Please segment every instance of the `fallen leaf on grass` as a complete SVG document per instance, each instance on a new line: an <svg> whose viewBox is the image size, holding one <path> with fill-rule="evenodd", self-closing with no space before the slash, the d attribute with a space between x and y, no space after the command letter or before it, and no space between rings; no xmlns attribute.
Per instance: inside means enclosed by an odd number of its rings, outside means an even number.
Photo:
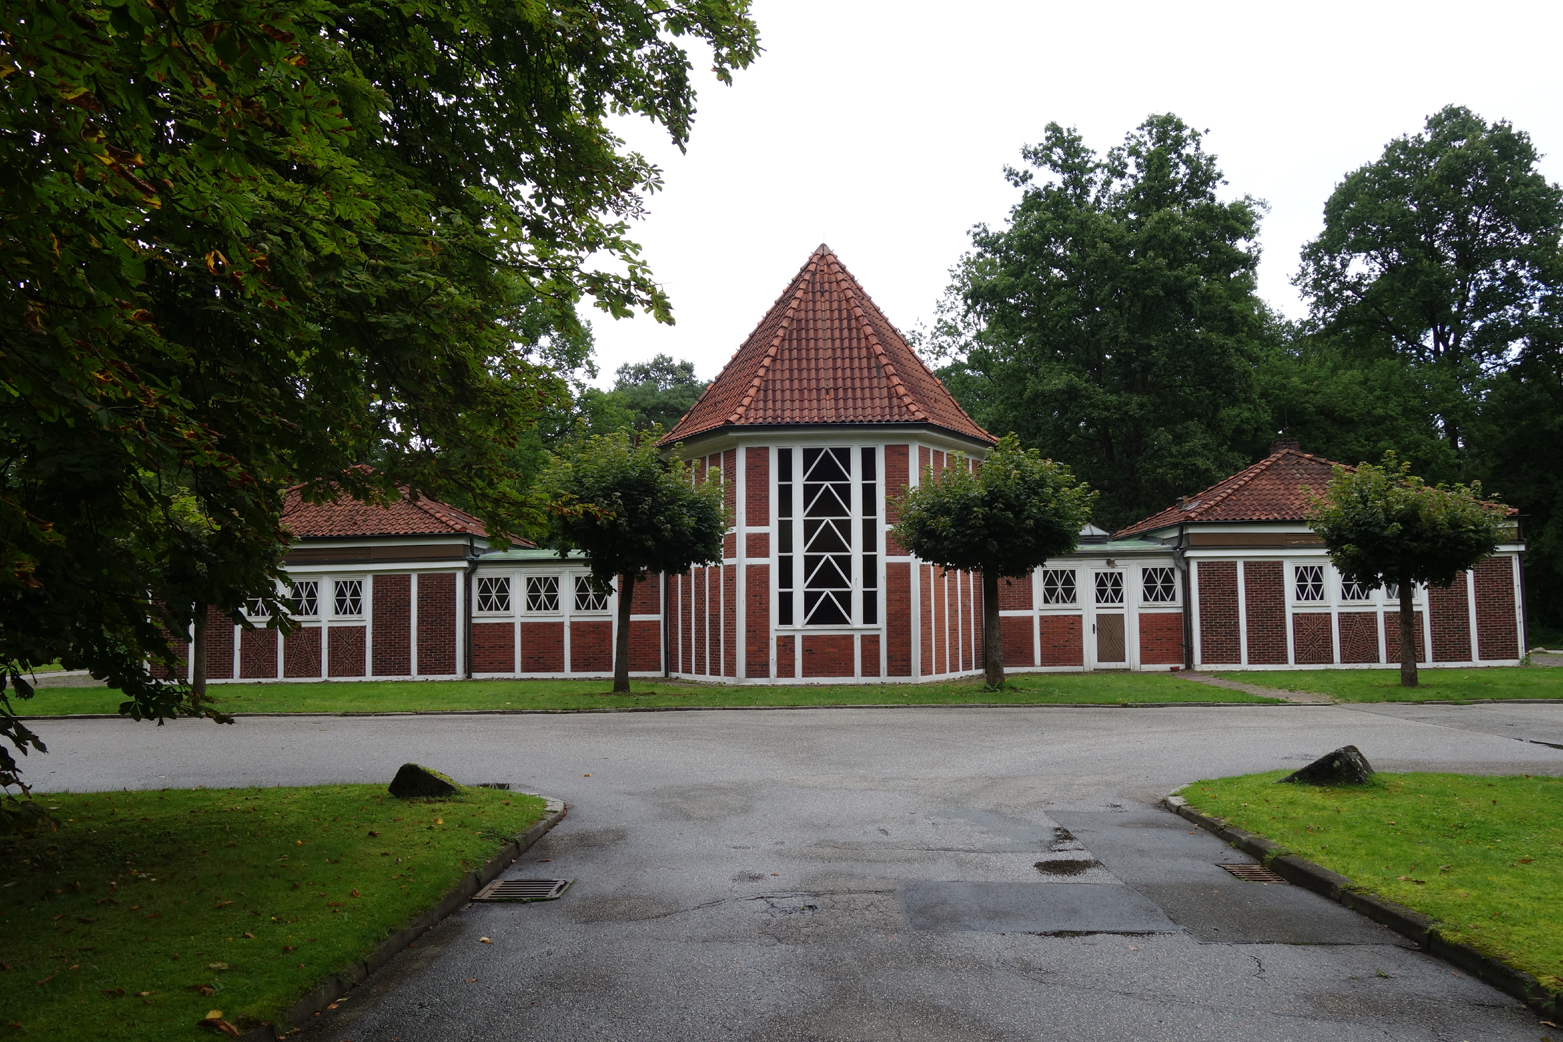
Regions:
<svg viewBox="0 0 1563 1042"><path fill-rule="evenodd" d="M357 899L360 895L356 889L351 891L351 896Z"/></svg>
<svg viewBox="0 0 1563 1042"><path fill-rule="evenodd" d="M52 974L47 977L35 982L35 985L40 986L46 983L54 978L58 973Z"/></svg>
<svg viewBox="0 0 1563 1042"><path fill-rule="evenodd" d="M379 832L373 831L369 831L368 834L369 837L377 837L381 835Z"/></svg>
<svg viewBox="0 0 1563 1042"><path fill-rule="evenodd" d="M145 918L152 919L158 919L163 918L163 913L149 913Z"/></svg>
<svg viewBox="0 0 1563 1042"><path fill-rule="evenodd" d="M223 971L230 969L229 963L224 962L214 962L209 964L209 969Z"/></svg>
<svg viewBox="0 0 1563 1042"><path fill-rule="evenodd" d="M100 905L111 904L118 905L119 903L117 899L110 897L99 899L94 904Z"/></svg>
<svg viewBox="0 0 1563 1042"><path fill-rule="evenodd" d="M222 901L217 903L214 908L218 909L226 907L231 905L235 902L232 899L227 901Z"/></svg>
<svg viewBox="0 0 1563 1042"><path fill-rule="evenodd" d="M223 1018L223 1012L219 1009L215 1009L207 1012L205 1020L218 1020Z"/></svg>
<svg viewBox="0 0 1563 1042"><path fill-rule="evenodd" d="M91 924L98 921L94 918L82 916L77 919L78 922L84 924Z"/></svg>
<svg viewBox="0 0 1563 1042"><path fill-rule="evenodd" d="M102 994L107 997L124 997L126 991L122 988L106 988L101 990Z"/></svg>
<svg viewBox="0 0 1563 1042"><path fill-rule="evenodd" d="M245 932L241 935L247 939L254 939L255 935L250 932Z"/></svg>
<svg viewBox="0 0 1563 1042"><path fill-rule="evenodd" d="M210 1028L228 1036L238 1038L242 1034L236 1026L220 1018L207 1018L197 1022L199 1026Z"/></svg>

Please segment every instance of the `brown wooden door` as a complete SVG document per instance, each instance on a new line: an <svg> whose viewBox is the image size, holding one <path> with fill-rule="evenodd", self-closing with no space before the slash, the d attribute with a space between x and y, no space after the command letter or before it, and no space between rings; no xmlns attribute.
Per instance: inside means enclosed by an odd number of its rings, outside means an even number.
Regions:
<svg viewBox="0 0 1563 1042"><path fill-rule="evenodd" d="M1126 663L1125 628L1125 617L1121 614L1097 614L1096 625L1097 663L1103 665L1121 664Z"/></svg>

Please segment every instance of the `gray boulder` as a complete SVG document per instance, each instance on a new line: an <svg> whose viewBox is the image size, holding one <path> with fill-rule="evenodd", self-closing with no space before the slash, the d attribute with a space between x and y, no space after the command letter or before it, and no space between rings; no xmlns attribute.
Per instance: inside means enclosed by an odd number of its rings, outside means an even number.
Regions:
<svg viewBox="0 0 1563 1042"><path fill-rule="evenodd" d="M1373 768L1354 745L1348 745L1326 755L1278 781L1284 783L1295 783L1324 786L1337 785L1358 785L1367 784L1374 773Z"/></svg>
<svg viewBox="0 0 1563 1042"><path fill-rule="evenodd" d="M444 774L414 763L405 763L399 770L389 787L390 794L399 798L442 798L454 796L460 793L462 787Z"/></svg>

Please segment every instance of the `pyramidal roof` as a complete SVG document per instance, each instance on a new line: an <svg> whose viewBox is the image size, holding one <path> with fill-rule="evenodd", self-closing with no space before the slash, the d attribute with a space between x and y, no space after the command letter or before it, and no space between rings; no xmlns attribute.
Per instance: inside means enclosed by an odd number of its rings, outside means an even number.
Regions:
<svg viewBox="0 0 1563 1042"><path fill-rule="evenodd" d="M699 400L663 440L663 446L723 428L853 424L920 424L940 428L984 445L997 442L963 410L828 247L821 244Z"/></svg>

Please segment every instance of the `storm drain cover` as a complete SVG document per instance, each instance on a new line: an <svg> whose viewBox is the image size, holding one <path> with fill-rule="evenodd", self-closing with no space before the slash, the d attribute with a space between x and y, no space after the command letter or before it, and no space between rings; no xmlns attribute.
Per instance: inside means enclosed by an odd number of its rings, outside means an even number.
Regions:
<svg viewBox="0 0 1563 1042"><path fill-rule="evenodd" d="M1283 877L1259 864L1221 864L1220 867L1238 879L1266 883L1283 883L1287 882Z"/></svg>
<svg viewBox="0 0 1563 1042"><path fill-rule="evenodd" d="M572 883L572 879L531 880L525 879L501 879L493 882L481 889L471 900L478 901L544 901L558 899Z"/></svg>

